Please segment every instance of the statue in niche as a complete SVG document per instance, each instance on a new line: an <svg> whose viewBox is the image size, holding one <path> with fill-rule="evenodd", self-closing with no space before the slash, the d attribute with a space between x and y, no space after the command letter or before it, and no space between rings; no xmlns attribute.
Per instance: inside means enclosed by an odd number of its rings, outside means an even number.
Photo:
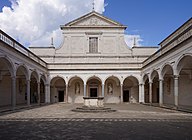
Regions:
<svg viewBox="0 0 192 140"><path fill-rule="evenodd" d="M108 94L112 95L113 93L113 88L111 83L109 83L108 86Z"/></svg>
<svg viewBox="0 0 192 140"><path fill-rule="evenodd" d="M75 94L80 94L80 84L77 82L75 85Z"/></svg>

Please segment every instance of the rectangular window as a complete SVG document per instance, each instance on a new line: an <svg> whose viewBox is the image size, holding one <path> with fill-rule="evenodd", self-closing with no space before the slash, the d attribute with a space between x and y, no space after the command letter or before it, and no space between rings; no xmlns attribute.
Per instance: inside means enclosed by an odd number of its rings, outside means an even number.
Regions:
<svg viewBox="0 0 192 140"><path fill-rule="evenodd" d="M89 40L89 53L98 53L98 38L96 37L90 37Z"/></svg>

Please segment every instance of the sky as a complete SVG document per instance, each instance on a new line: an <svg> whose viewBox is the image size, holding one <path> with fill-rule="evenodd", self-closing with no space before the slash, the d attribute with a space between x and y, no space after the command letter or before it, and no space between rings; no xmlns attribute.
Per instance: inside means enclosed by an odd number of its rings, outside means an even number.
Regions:
<svg viewBox="0 0 192 140"><path fill-rule="evenodd" d="M59 27L74 19L84 15L92 11L92 6L93 0L24 0L0 0L0 29L4 31L14 38L26 47L31 46L49 46L51 43L51 39L53 36L55 47L59 47L62 41L62 36L61 31ZM125 40L129 47L132 47L133 43L133 38L136 38L136 42L138 46L157 46L164 39L173 32L190 18L192 17L192 0L120 0L95 0L95 11L98 12L111 19L119 22L128 27L125 32Z"/></svg>

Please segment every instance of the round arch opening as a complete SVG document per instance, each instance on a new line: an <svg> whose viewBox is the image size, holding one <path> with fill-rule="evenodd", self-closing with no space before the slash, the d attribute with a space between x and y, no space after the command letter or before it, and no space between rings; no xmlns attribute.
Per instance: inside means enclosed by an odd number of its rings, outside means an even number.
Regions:
<svg viewBox="0 0 192 140"><path fill-rule="evenodd" d="M123 102L136 103L140 102L139 101L139 83L137 78L133 76L130 76L126 78L123 83Z"/></svg>
<svg viewBox="0 0 192 140"><path fill-rule="evenodd" d="M50 83L50 97L51 95L50 100L51 103L63 102L67 102L66 88L66 84L64 79L61 77L58 76L53 78L52 79Z"/></svg>

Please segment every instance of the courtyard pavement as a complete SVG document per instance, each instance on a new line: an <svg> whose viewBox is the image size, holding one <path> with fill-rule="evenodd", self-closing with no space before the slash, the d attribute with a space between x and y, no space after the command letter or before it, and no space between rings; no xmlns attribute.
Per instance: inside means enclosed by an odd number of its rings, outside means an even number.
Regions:
<svg viewBox="0 0 192 140"><path fill-rule="evenodd" d="M80 104L71 104L57 103L59 104L54 104L40 107L36 107L32 109L26 109L15 111L5 112L0 114L0 140L13 139L18 139L31 140L41 139L45 140L49 139L53 140L57 139L70 140L81 140L79 139L88 140L96 139L103 140L117 139L130 140L153 139L161 140L160 139L188 140L192 139L192 113L187 113L155 107L138 104L110 104L105 107L110 107L117 110L116 112L106 113L84 113L72 112L71 110L82 105Z"/></svg>

